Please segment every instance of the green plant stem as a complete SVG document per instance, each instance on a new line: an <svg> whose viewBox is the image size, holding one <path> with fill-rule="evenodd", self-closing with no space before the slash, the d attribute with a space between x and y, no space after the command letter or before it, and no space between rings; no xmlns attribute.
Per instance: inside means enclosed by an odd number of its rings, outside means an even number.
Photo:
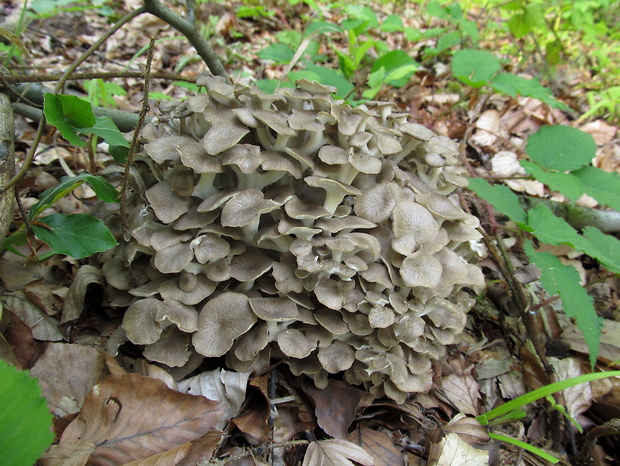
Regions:
<svg viewBox="0 0 620 466"><path fill-rule="evenodd" d="M116 23L76 60L72 63L61 77L52 91L54 95L58 94L75 69L89 57L109 38L124 25L147 10L143 7L141 7L129 13L122 18ZM27 172L34 158L45 128L46 119L43 113L39 121L38 129L32 144L20 169L14 177L1 188L0 193L4 192L14 186Z"/></svg>
<svg viewBox="0 0 620 466"><path fill-rule="evenodd" d="M144 0L144 4L143 8L149 13L159 18L183 34L205 62L210 71L215 75L223 76L230 83L230 79L218 56L207 41L194 26L191 22L179 16L164 6L157 0Z"/></svg>

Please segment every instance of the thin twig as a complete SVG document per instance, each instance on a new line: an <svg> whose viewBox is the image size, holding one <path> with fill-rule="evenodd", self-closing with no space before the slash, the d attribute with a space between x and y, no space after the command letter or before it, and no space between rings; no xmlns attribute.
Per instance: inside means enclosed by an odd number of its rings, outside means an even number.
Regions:
<svg viewBox="0 0 620 466"><path fill-rule="evenodd" d="M263 450L267 449L271 451L277 448L287 448L296 446L307 445L310 443L308 440L291 440L293 441L288 441L263 445L258 446L251 449L244 450L240 453L231 456L222 460L213 460L206 464L213 465L222 466L233 462L243 458L250 455L254 456L254 454L259 453Z"/></svg>
<svg viewBox="0 0 620 466"><path fill-rule="evenodd" d="M144 7L147 12L157 17L165 22L184 35L195 49L212 73L223 77L230 83L230 78L219 58L205 38L196 29L192 23L176 14L164 6L157 0L144 0Z"/></svg>
<svg viewBox="0 0 620 466"><path fill-rule="evenodd" d="M136 128L133 135L126 162L121 192L120 213L121 224L124 232L127 228L127 192L129 187L130 169L134 155L138 147L140 131L145 120L146 116L150 109L149 102L149 92L151 75L150 75L155 42L155 38L152 37L149 45L144 76L144 85L142 107Z"/></svg>
<svg viewBox="0 0 620 466"><path fill-rule="evenodd" d="M128 78L143 78L143 71L119 71L117 72L92 72L74 73L66 79L67 81L76 80L101 79ZM11 84L37 82L52 82L57 81L64 75L56 74L38 74L36 75L20 75L4 76L2 80L4 84ZM151 74L151 78L178 81L195 82L196 76L185 76L175 73L158 72Z"/></svg>
<svg viewBox="0 0 620 466"><path fill-rule="evenodd" d="M71 64L57 83L53 91L54 96L58 94L75 69L89 57L108 39L123 26L134 18L145 12L146 8L142 7L127 14L116 23L76 60ZM27 172L34 158L45 128L46 120L45 114L42 114L37 131L32 144L20 169L17 174L2 187L0 193L4 192L14 186Z"/></svg>

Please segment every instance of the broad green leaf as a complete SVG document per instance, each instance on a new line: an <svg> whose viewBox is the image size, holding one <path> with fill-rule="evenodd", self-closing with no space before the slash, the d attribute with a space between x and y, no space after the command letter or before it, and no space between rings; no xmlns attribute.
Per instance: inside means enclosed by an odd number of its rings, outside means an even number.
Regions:
<svg viewBox="0 0 620 466"><path fill-rule="evenodd" d="M520 163L525 169L529 173L539 181L547 185L551 190L560 192L570 200L575 201L581 197L584 193L584 186L580 179L569 173L551 172L545 170L537 163L525 160L520 161Z"/></svg>
<svg viewBox="0 0 620 466"><path fill-rule="evenodd" d="M330 32L342 32L342 28L335 24L330 22L322 21L313 21L307 28L304 34L309 35L314 33L318 33L322 34Z"/></svg>
<svg viewBox="0 0 620 466"><path fill-rule="evenodd" d="M62 99L58 96L49 93L44 95L44 113L48 122L57 127L63 137L73 145L81 147L86 146L86 141L81 138L77 133L85 126L89 127L95 122L95 118L90 103L73 96L61 96L64 97L74 97L70 100L66 99ZM84 110L85 116L79 113ZM74 98L76 102L72 102ZM81 126L76 126L76 123ZM78 103L78 101L84 104ZM75 103L75 105L70 104Z"/></svg>
<svg viewBox="0 0 620 466"><path fill-rule="evenodd" d="M289 45L278 43L269 46L258 53L259 58L266 60L271 60L278 64L282 64L289 63L293 57L295 52Z"/></svg>
<svg viewBox="0 0 620 466"><path fill-rule="evenodd" d="M603 320L598 316L594 307L592 298L581 285L579 274L574 267L562 264L559 258L548 252L536 252L530 241L525 242L525 252L532 262L541 269L541 283L549 295L559 295L563 305L564 312L570 317L575 318L577 326L584 335L584 339L590 351L590 362L593 367L598 356L600 337Z"/></svg>
<svg viewBox="0 0 620 466"><path fill-rule="evenodd" d="M48 226L48 228L35 224L32 227L37 238L45 242L58 254L65 254L76 259L88 257L95 253L107 250L117 245L116 240L102 221L85 214L74 214L70 215L58 214L53 214L40 219L40 222Z"/></svg>
<svg viewBox="0 0 620 466"><path fill-rule="evenodd" d="M402 18L398 15L393 14L386 17L386 18L381 25L380 29L385 32L402 32L404 29L402 21Z"/></svg>
<svg viewBox="0 0 620 466"><path fill-rule="evenodd" d="M117 146L110 145L108 149L109 153L117 163L122 164L126 162L128 155L129 151L127 147Z"/></svg>
<svg viewBox="0 0 620 466"><path fill-rule="evenodd" d="M517 39L521 38L528 34L531 31L533 24L530 17L524 12L519 14L515 14L508 20L507 24L510 31Z"/></svg>
<svg viewBox="0 0 620 466"><path fill-rule="evenodd" d="M479 37L478 25L474 21L463 19L459 19L459 28L470 38L475 46L478 42L478 35Z"/></svg>
<svg viewBox="0 0 620 466"><path fill-rule="evenodd" d="M97 116L95 125L92 127L87 129L87 131L100 137L108 144L111 145L129 148L130 144L125 138L111 118L107 116Z"/></svg>
<svg viewBox="0 0 620 466"><path fill-rule="evenodd" d="M613 236L605 234L595 227L588 226L583 231L584 236L600 251L599 257L594 257L610 271L616 273L620 273L620 240Z"/></svg>
<svg viewBox="0 0 620 466"><path fill-rule="evenodd" d="M368 6L364 6L352 4L348 4L345 8L345 11L352 17L357 18L361 18L368 22L368 28L375 28L379 27L378 20L376 14L373 9Z"/></svg>
<svg viewBox="0 0 620 466"><path fill-rule="evenodd" d="M417 62L407 53L402 50L393 50L378 58L374 63L371 71L374 72L384 67L386 71L386 82L395 87L401 87L405 85L413 75L418 66ZM393 73L398 70L402 71L401 77Z"/></svg>
<svg viewBox="0 0 620 466"><path fill-rule="evenodd" d="M457 31L454 31L441 35L437 42L435 50L433 55L437 55L458 45L461 43L461 34Z"/></svg>
<svg viewBox="0 0 620 466"><path fill-rule="evenodd" d="M42 396L41 390L36 379L32 377L26 372L7 365L4 361L0 359L0 456L2 464L8 466L18 466L34 464L40 456L51 444L55 437L51 429L53 417L48 410L46 401Z"/></svg>
<svg viewBox="0 0 620 466"><path fill-rule="evenodd" d="M75 177L62 177L58 185L48 189L41 194L37 203L30 208L29 216L29 220L33 220L44 210L72 191L78 186L86 182L90 185L99 199L105 202L119 202L119 192L103 178L98 176L83 173Z"/></svg>
<svg viewBox="0 0 620 466"><path fill-rule="evenodd" d="M255 83L260 90L268 94L273 94L278 87L279 81L280 80L274 79L261 79L256 81L256 83Z"/></svg>
<svg viewBox="0 0 620 466"><path fill-rule="evenodd" d="M430 15L436 17L440 19L446 19L448 15L447 9L442 6L439 2L434 0L429 2L426 8L426 12Z"/></svg>
<svg viewBox="0 0 620 466"><path fill-rule="evenodd" d="M488 202L499 212L507 216L518 224L521 228L525 228L527 220L527 215L525 211L520 205L518 197L514 192L507 187L502 185L492 185L483 178L471 178L469 181L469 188L475 192L483 199Z"/></svg>
<svg viewBox="0 0 620 466"><path fill-rule="evenodd" d="M583 183L585 192L596 199L599 203L607 205L620 212L620 174L613 172L607 172L601 169L592 166L588 166L571 173Z"/></svg>
<svg viewBox="0 0 620 466"><path fill-rule="evenodd" d="M589 134L574 128L566 126L545 126L527 139L526 151L530 158L549 170L555 170L560 172L577 170L589 164L596 153L596 145L593 137ZM589 188L583 183L587 193Z"/></svg>
<svg viewBox="0 0 620 466"><path fill-rule="evenodd" d="M563 219L554 215L548 207L544 204L540 204L528 211L528 224L531 228L534 235L541 241L553 245L566 244L580 251L585 252L592 248L590 241L582 236L569 224Z"/></svg>
<svg viewBox="0 0 620 466"><path fill-rule="evenodd" d="M479 50L466 49L457 51L454 55L452 61L452 72L454 76L467 85L477 88L487 85L491 82L495 74L500 70L501 66L499 61L495 55L487 51Z"/></svg>
<svg viewBox="0 0 620 466"><path fill-rule="evenodd" d="M508 95L514 97L518 95L535 98L553 107L565 110L568 108L564 103L559 101L554 98L551 90L542 85L536 78L532 79L528 79L509 73L500 73L491 81L491 86L497 91Z"/></svg>

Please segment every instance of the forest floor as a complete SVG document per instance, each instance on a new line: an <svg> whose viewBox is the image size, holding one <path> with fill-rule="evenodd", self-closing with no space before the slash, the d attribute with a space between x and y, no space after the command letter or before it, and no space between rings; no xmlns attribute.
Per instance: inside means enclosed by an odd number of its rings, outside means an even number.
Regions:
<svg viewBox="0 0 620 466"><path fill-rule="evenodd" d="M58 255L39 263L6 252L0 260L3 311L1 325L0 357L37 376L55 421L56 444L44 455L43 464L242 464L348 464L346 458L366 464L345 439L360 446L374 459L374 465L464 464L548 464L530 452L490 439L474 418L502 403L552 382L538 360L529 335L492 258L481 261L489 285L468 316L468 323L459 343L450 347L446 359L434 365L434 388L427 394L418 394L400 405L334 379L325 390L316 390L308 381L293 377L281 367L249 377L202 365L203 376L181 382L157 364L151 364L134 348L125 348L115 359L105 352L107 341L123 318L107 309L102 278L81 273L75 282L80 264L97 262L95 258L81 261ZM392 102L418 122L458 142L471 174L508 179L511 189L534 196L562 198L518 170L527 137L546 125L566 124L591 134L598 145L594 166L620 173L620 136L618 125L606 117L578 120L589 109L585 95L591 75L572 64L557 65L553 79L545 79L535 68L522 70L549 86L570 111L559 111L535 99L483 92L463 103L463 86L455 86L442 55L418 70L404 87L384 87L375 98ZM178 79L151 79L151 95L181 100L192 92L177 81L191 82L207 68L186 40L161 20L145 13L113 35L78 71L95 75L144 71L148 41L155 37L152 72L178 74ZM256 57L280 31L304 29L304 16L313 14L305 4L266 7L276 14L239 17L236 2L200 3L198 20L212 29L214 50L222 57L226 68L246 85L253 79L279 78L286 67ZM21 37L31 56L10 70L15 74L59 75L110 27L109 19L88 8L34 20ZM56 184L61 177L104 167L112 158L99 148L94 153L66 144L50 126L44 133L39 155L17 188L24 208L32 207L40 193ZM605 323L596 370L620 370L620 280L567 246L552 251L577 269ZM526 405L524 418L493 427L495 431L555 454L565 464L576 464L585 436L548 402ZM531 319L555 371L554 380L565 380L591 371L587 346L558 301L551 300ZM563 391L564 410L585 432L620 416L620 383L616 377ZM101 106L106 95L118 109L139 114L142 107L142 77L106 79L120 87L97 95ZM481 219L483 227L502 238L512 266L527 265L519 242L491 213ZM16 115L16 159L19 165L32 143L38 125L30 119ZM85 184L54 207L64 213L89 212L95 201ZM618 431L593 449L593 464L620 464ZM420 5L398 4L374 7L378 15L398 13L406 24L420 15ZM112 6L119 16L140 6L139 0L128 0ZM70 81L66 91L86 97L85 81ZM18 2L3 1L4 17L19 12ZM325 10L326 19L337 24L343 17L339 9ZM437 40L430 39L407 51L415 57ZM533 283L528 292L542 301L546 295ZM209 421L210 429L186 422L191 417ZM400 46L397 34L384 38L394 50ZM80 309L74 318L65 317L69 305ZM324 50L329 62L338 64L333 50ZM592 198L581 200L587 207L600 208ZM346 40L335 38L332 43L346 48ZM318 440L320 454L307 443ZM474 195L464 191L463 196L472 203ZM85 424L80 428L73 422L77 417ZM219 400L213 402L186 393Z"/></svg>

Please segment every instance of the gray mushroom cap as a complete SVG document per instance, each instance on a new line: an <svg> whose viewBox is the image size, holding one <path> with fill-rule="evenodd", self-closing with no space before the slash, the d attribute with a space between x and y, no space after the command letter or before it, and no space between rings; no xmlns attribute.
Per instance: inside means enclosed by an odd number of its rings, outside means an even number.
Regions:
<svg viewBox="0 0 620 466"><path fill-rule="evenodd" d="M226 292L208 301L200 312L198 320L198 330L192 335L192 342L196 350L205 357L218 357L224 355L232 346L235 340L248 331L258 319L250 307L248 297L240 293Z"/></svg>

